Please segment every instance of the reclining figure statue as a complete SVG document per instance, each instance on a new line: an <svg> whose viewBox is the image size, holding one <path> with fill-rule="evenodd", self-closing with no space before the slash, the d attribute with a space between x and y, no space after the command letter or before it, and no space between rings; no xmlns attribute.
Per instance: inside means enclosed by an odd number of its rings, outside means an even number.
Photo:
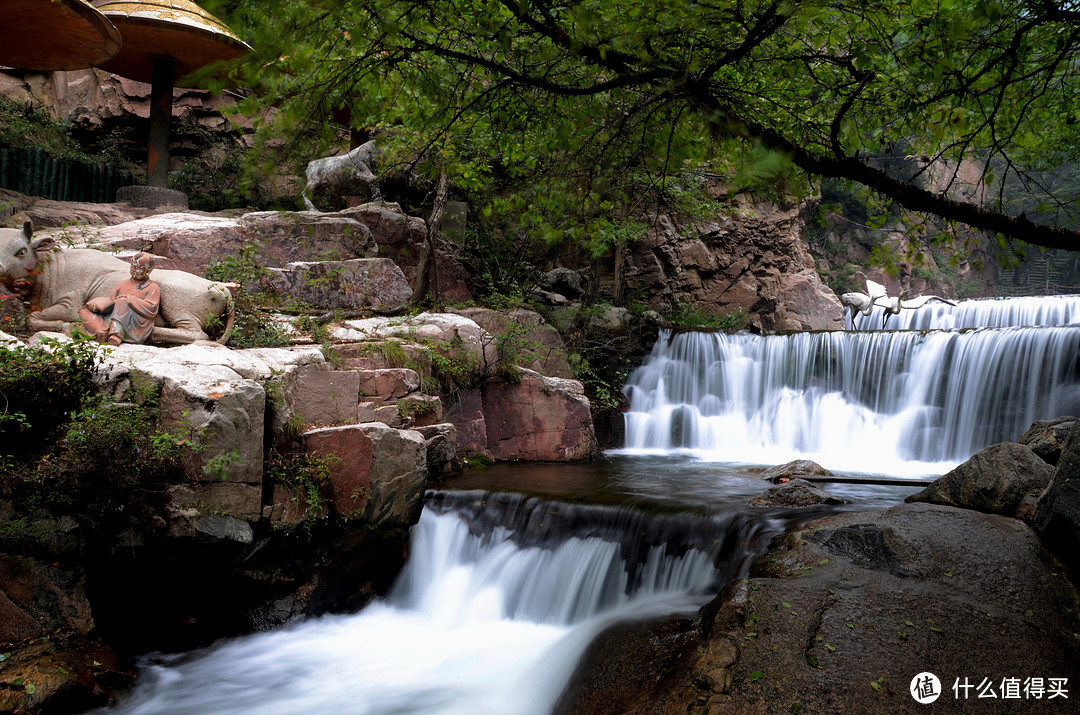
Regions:
<svg viewBox="0 0 1080 715"><path fill-rule="evenodd" d="M131 279L132 265L113 255L93 249L59 249L51 238L33 238L32 224L27 220L21 229L0 229L0 283L23 295L32 308L26 320L33 331L65 331L80 319L80 309L112 300L118 285ZM209 340L207 327L216 323L224 329L216 341L223 344L228 340L234 325L234 314L228 286L182 271L154 270L154 281L160 289L160 309L154 321L150 342L172 344Z"/></svg>

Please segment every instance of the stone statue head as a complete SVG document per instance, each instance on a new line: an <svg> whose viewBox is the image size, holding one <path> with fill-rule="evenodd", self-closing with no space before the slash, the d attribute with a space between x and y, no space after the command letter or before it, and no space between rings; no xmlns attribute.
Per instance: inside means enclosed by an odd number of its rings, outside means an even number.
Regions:
<svg viewBox="0 0 1080 715"><path fill-rule="evenodd" d="M131 265L131 275L132 279L139 281L145 280L153 269L155 261L152 254L144 252L140 252L133 257Z"/></svg>

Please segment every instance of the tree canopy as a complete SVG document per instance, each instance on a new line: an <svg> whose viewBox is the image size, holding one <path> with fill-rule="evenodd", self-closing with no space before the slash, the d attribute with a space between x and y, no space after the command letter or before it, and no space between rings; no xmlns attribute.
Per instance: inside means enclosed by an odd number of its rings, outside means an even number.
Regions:
<svg viewBox="0 0 1080 715"><path fill-rule="evenodd" d="M278 121L301 122L347 108L353 125L408 138L412 153L451 168L452 181L465 186L539 173L575 184L575 200L605 206L626 205L626 184L660 188L691 170L740 172L745 179L774 179L793 166L810 176L854 180L907 208L1043 247L1080 249L1080 232L1066 227L1078 212L1077 195L1063 195L1045 180L1045 169L1078 160L1080 3L1070 0L713 0L705 2L613 0L240 0L233 17L244 17L257 53L244 80L279 108ZM1030 196L1017 202L1017 186Z"/></svg>

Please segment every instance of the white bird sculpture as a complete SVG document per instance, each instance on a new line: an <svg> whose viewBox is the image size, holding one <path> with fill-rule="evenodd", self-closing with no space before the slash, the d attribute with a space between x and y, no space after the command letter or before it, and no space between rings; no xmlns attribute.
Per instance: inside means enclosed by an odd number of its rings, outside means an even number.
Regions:
<svg viewBox="0 0 1080 715"><path fill-rule="evenodd" d="M856 315L869 316L878 300L887 299L887 292L884 286L869 279L866 281L867 293L853 292L842 294L840 300L844 307L851 310L851 317L852 327L857 330Z"/></svg>
<svg viewBox="0 0 1080 715"><path fill-rule="evenodd" d="M928 302L936 300L947 304L951 306L956 306L954 302L948 300L935 295L929 295L919 296L909 299L904 299L903 295L899 297L888 297L882 298L875 302L876 305L881 305L884 309L882 328L884 330L889 319L892 315L896 315L900 313L902 309L914 310L920 308Z"/></svg>

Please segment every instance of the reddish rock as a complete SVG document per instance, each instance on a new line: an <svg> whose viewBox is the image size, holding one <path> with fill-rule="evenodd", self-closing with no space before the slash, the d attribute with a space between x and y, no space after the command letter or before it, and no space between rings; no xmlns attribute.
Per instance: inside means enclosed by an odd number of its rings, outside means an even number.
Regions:
<svg viewBox="0 0 1080 715"><path fill-rule="evenodd" d="M94 626L90 605L85 593L84 575L78 571L64 569L56 565L42 563L34 558L0 554L0 588L14 606L29 616L46 632L61 629L69 630L80 635L88 633ZM29 628L29 624L22 618L10 613L13 625Z"/></svg>
<svg viewBox="0 0 1080 715"><path fill-rule="evenodd" d="M597 450L597 446L588 399L584 396L582 384L577 381L543 377L531 371L524 370L519 384L489 383L482 387L484 418L487 430L487 446L495 459L518 459L544 461L570 461L588 458Z"/></svg>
<svg viewBox="0 0 1080 715"><path fill-rule="evenodd" d="M4 592L0 590L0 644L16 643L26 639L35 637L41 634L41 627L29 614L11 601Z"/></svg>
<svg viewBox="0 0 1080 715"><path fill-rule="evenodd" d="M412 286L416 286L416 271L424 251L426 240L426 225L423 219L403 215L396 204L374 202L343 210L340 215L352 217L368 226L379 245L379 255L389 258L399 265ZM473 285L470 276L448 251L437 247L436 264L439 276L439 285L442 299L449 302L467 302L472 300Z"/></svg>
<svg viewBox="0 0 1080 715"><path fill-rule="evenodd" d="M390 368L388 369L362 370L355 371L359 378L359 394L365 397L376 397L378 402L385 404L399 400L416 391L420 388L420 377L414 370L403 368Z"/></svg>
<svg viewBox="0 0 1080 715"><path fill-rule="evenodd" d="M482 390L479 388L457 393L457 401L450 406L445 415L447 421L453 423L457 430L457 453L460 458L472 455L481 455L492 459L492 455L488 450L488 441Z"/></svg>
<svg viewBox="0 0 1080 715"><path fill-rule="evenodd" d="M388 526L409 526L418 519L427 478L426 454L423 437L417 432L393 429L379 422L311 430L304 435L305 452L317 454L328 460L333 509L340 514Z"/></svg>
<svg viewBox="0 0 1080 715"><path fill-rule="evenodd" d="M397 405L400 412L405 416L410 419L412 428L439 424L443 422L443 412L441 399L436 395L412 394L398 401Z"/></svg>
<svg viewBox="0 0 1080 715"><path fill-rule="evenodd" d="M312 365L301 367L289 373L283 380L286 407L307 425L333 425L354 421L357 410L360 375L354 370L331 370L322 365Z"/></svg>

